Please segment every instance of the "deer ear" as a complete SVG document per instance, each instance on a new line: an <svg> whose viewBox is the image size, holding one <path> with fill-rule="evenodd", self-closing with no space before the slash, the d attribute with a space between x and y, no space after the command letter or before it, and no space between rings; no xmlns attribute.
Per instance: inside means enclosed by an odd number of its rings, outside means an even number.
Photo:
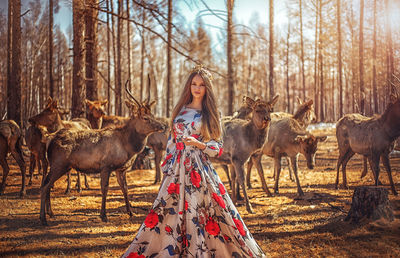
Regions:
<svg viewBox="0 0 400 258"><path fill-rule="evenodd" d="M255 102L252 98L245 96L243 98L243 103L248 106L252 107L254 106Z"/></svg>
<svg viewBox="0 0 400 258"><path fill-rule="evenodd" d="M301 99L297 96L296 97L297 101L299 105L302 105L303 103Z"/></svg>
<svg viewBox="0 0 400 258"><path fill-rule="evenodd" d="M52 104L51 105L52 110L53 109L57 109L58 107L58 101L57 100L53 100Z"/></svg>
<svg viewBox="0 0 400 258"><path fill-rule="evenodd" d="M327 136L318 136L317 139L319 142L323 142L327 140Z"/></svg>
<svg viewBox="0 0 400 258"><path fill-rule="evenodd" d="M49 96L46 104L46 107L48 107L52 104L53 100L52 100L51 96Z"/></svg>
<svg viewBox="0 0 400 258"><path fill-rule="evenodd" d="M313 105L313 100L311 99L309 99L306 103L307 106L309 106Z"/></svg>
<svg viewBox="0 0 400 258"><path fill-rule="evenodd" d="M273 97L273 99L268 103L273 107L275 105L279 97L279 94L277 94L277 95Z"/></svg>
<svg viewBox="0 0 400 258"><path fill-rule="evenodd" d="M149 104L149 108L151 108L156 104L156 100L154 100Z"/></svg>
<svg viewBox="0 0 400 258"><path fill-rule="evenodd" d="M295 138L295 142L300 143L305 141L307 137L308 136L300 135Z"/></svg>
<svg viewBox="0 0 400 258"><path fill-rule="evenodd" d="M87 99L85 99L85 101L86 105L90 107L92 104L93 106L93 102Z"/></svg>
<svg viewBox="0 0 400 258"><path fill-rule="evenodd" d="M103 106L107 104L108 102L108 100L103 100L105 101L101 101L100 104Z"/></svg>

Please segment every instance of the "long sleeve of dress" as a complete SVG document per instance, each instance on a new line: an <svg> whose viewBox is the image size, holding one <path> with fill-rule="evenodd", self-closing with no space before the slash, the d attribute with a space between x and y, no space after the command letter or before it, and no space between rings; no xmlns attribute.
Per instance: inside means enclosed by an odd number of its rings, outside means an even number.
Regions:
<svg viewBox="0 0 400 258"><path fill-rule="evenodd" d="M208 156L212 157L219 156L222 154L223 150L223 143L221 139L221 141L211 140L207 142L205 142L206 146L207 147L203 150Z"/></svg>

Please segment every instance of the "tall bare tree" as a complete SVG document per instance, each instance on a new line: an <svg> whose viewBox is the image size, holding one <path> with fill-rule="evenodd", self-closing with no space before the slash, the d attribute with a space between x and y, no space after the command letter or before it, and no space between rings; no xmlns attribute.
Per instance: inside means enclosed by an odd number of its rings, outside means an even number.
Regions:
<svg viewBox="0 0 400 258"><path fill-rule="evenodd" d="M22 121L21 102L21 0L8 1L9 7L9 21L8 28L9 30L8 35L9 35L7 44L9 49L8 52L8 72L7 97L7 108L8 118L14 120L21 128L23 125Z"/></svg>
<svg viewBox="0 0 400 258"><path fill-rule="evenodd" d="M359 44L359 73L360 93L360 110L361 114L365 114L365 95L364 76L364 37L363 35L364 31L363 26L364 28L364 0L360 0L360 17Z"/></svg>
<svg viewBox="0 0 400 258"><path fill-rule="evenodd" d="M393 48L392 35L391 24L389 18L390 9L389 6L389 0L385 0L386 20L386 30L387 50L387 80L388 80L393 83L394 65ZM387 84L389 88L387 91L386 98L388 100L391 92L390 83Z"/></svg>
<svg viewBox="0 0 400 258"><path fill-rule="evenodd" d="M228 13L227 28L227 65L228 93L228 115L232 115L233 113L235 91L234 87L233 68L233 52L232 46L233 42L233 22L232 20L234 4L234 0L227 0L227 9Z"/></svg>
<svg viewBox="0 0 400 258"><path fill-rule="evenodd" d="M85 104L84 100L86 96L86 90L84 78L84 66L85 62L84 47L84 6L82 1L78 0L73 1L73 65L72 106L72 118L80 117L84 117L85 111Z"/></svg>
<svg viewBox="0 0 400 258"><path fill-rule="evenodd" d="M86 63L85 67L86 79L86 98L92 100L97 100L98 98L97 61L98 59L97 42L97 28L98 24L97 20L98 12L98 0L86 0L85 13L85 35Z"/></svg>
<svg viewBox="0 0 400 258"><path fill-rule="evenodd" d="M167 82L166 111L166 116L168 117L170 116L170 112L171 92L171 78L172 74L171 55L172 33L172 0L168 0L168 26L167 31L168 35L167 42L168 40L167 47Z"/></svg>
<svg viewBox="0 0 400 258"><path fill-rule="evenodd" d="M51 97L54 98L54 90L53 71L53 10L53 0L49 0L49 25L48 30L49 34L48 39L49 59L48 61L49 71L48 69L49 75L49 92Z"/></svg>
<svg viewBox="0 0 400 258"><path fill-rule="evenodd" d="M374 0L373 9L373 40L372 59L372 77L373 75L372 82L373 92L374 112L377 114L379 112L378 107L377 85L376 78L376 71L377 45L377 41L376 43L377 37L377 32L376 34L377 26L377 20L376 22L377 16L377 2L378 1Z"/></svg>
<svg viewBox="0 0 400 258"><path fill-rule="evenodd" d="M115 101L116 115L122 116L122 104L121 100L122 96L122 80L121 75L122 77L121 70L121 46L122 24L123 24L122 19L123 5L122 0L118 0L118 6L117 33L117 38L116 43L117 53L115 65L116 74L115 95Z"/></svg>
<svg viewBox="0 0 400 258"><path fill-rule="evenodd" d="M274 0L269 0L269 95L271 99L275 94L274 91Z"/></svg>
<svg viewBox="0 0 400 258"><path fill-rule="evenodd" d="M300 30L301 56L301 67L302 85L303 97L305 100L306 96L306 91L305 78L304 53L304 49L303 30L303 19L302 4L302 0L299 0L299 10L300 26Z"/></svg>
<svg viewBox="0 0 400 258"><path fill-rule="evenodd" d="M342 74L342 39L341 35L342 31L341 26L341 0L337 0L337 20L338 50L337 61L338 59L338 72L339 80L338 78L339 88L339 117L341 118L343 115L343 95Z"/></svg>
<svg viewBox="0 0 400 258"><path fill-rule="evenodd" d="M320 106L320 119L321 121L325 121L325 110L324 106L325 102L324 75L324 65L323 61L324 61L322 52L323 44L322 33L323 35L322 28L322 7L323 3L322 0L319 0L319 12L318 10L319 16L319 34L318 38L319 42L318 44L319 48L318 50L319 56L319 90L320 90L319 94L320 98L319 102Z"/></svg>

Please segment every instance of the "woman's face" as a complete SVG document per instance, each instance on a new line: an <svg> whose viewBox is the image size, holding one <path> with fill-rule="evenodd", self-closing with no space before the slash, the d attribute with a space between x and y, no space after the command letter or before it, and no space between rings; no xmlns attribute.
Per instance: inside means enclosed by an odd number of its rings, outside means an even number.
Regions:
<svg viewBox="0 0 400 258"><path fill-rule="evenodd" d="M193 98L197 98L201 100L202 100L205 94L206 90L206 86L201 76L197 74L193 77L191 84L191 93L193 97Z"/></svg>

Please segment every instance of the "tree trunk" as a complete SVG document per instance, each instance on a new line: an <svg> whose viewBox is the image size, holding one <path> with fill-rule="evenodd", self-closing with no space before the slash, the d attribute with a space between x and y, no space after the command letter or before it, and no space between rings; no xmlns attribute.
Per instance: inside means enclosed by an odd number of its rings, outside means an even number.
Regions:
<svg viewBox="0 0 400 258"><path fill-rule="evenodd" d="M373 11L374 12L373 17L373 49L372 56L373 54L372 61L372 76L373 76L372 80L373 92L374 112L376 115L379 112L378 107L377 87L376 80L376 50L377 45L376 38L376 32L377 28L376 24L377 12L377 4L376 0L374 0Z"/></svg>
<svg viewBox="0 0 400 258"><path fill-rule="evenodd" d="M172 0L168 0L168 27L167 29L168 33L168 37L167 42L168 40L167 49L167 82L166 111L166 117L170 117L170 112L171 92L171 80L172 70L171 59L171 55L172 25Z"/></svg>
<svg viewBox="0 0 400 258"><path fill-rule="evenodd" d="M234 3L234 0L227 0L228 21L227 22L227 72L228 72L227 76L228 82L228 115L232 115L233 113L234 99L235 93L233 77L233 65L232 60L233 56L232 52L233 52L232 48L233 42L233 24L232 19Z"/></svg>
<svg viewBox="0 0 400 258"><path fill-rule="evenodd" d="M116 115L121 116L122 114L122 104L121 100L122 96L122 90L121 65L121 46L122 24L122 18L121 20L123 6L122 8L122 0L118 0L118 9L117 30L117 40L116 44L117 50L117 54L115 67L116 73L115 97L115 101Z"/></svg>
<svg viewBox="0 0 400 258"><path fill-rule="evenodd" d="M299 6L300 24L300 28L301 46L301 66L302 84L303 98L305 101L306 97L306 91L305 80L305 76L304 57L304 49L303 30L303 25L302 6L302 0L299 0Z"/></svg>
<svg viewBox="0 0 400 258"><path fill-rule="evenodd" d="M130 18L129 1L131 0L126 0L127 16L128 20L127 21L127 45L128 69L128 78L129 82L128 86L131 91L132 91L132 87L131 68L131 53L130 38L131 40L130 31L130 24L129 20Z"/></svg>
<svg viewBox="0 0 400 258"><path fill-rule="evenodd" d="M366 218L372 220L377 220L383 218L389 221L393 221L394 219L393 210L388 198L388 190L384 188L372 186L362 186L360 187L356 187L353 195L351 208L345 220L345 221L349 221L354 223L358 223L361 219Z"/></svg>
<svg viewBox="0 0 400 258"><path fill-rule="evenodd" d="M111 67L110 62L111 62L110 43L110 25L109 16L111 16L107 13L106 12L107 20L107 102L108 100L107 110L108 114L110 114L111 108L111 97L110 99L111 91L110 93L111 85ZM109 10L109 1L111 0L106 0L106 8L108 12Z"/></svg>
<svg viewBox="0 0 400 258"><path fill-rule="evenodd" d="M360 0L360 22L359 43L359 70L360 90L360 110L361 114L365 114L365 97L364 78L364 61L363 63L364 57L364 45L363 38L364 8L364 0Z"/></svg>
<svg viewBox="0 0 400 258"><path fill-rule="evenodd" d="M144 100L143 99L144 94L144 72L145 54L145 31L143 28L141 31L141 64L140 86L140 101ZM142 24L145 24L146 17L145 16L146 13L143 7L142 16Z"/></svg>
<svg viewBox="0 0 400 258"><path fill-rule="evenodd" d="M98 21L97 23L98 10L97 12L98 4L98 0L87 0L87 5L85 9L86 14L85 17L85 35L86 57L86 98L92 100L97 100L98 98L97 63L98 56L97 53L97 29Z"/></svg>
<svg viewBox="0 0 400 258"><path fill-rule="evenodd" d="M287 99L286 109L290 114L290 101L289 76L289 58L290 44L289 39L290 41L290 21L288 21L288 27L286 43L286 81L286 87Z"/></svg>
<svg viewBox="0 0 400 258"><path fill-rule="evenodd" d="M315 7L316 11L315 31L315 42L314 61L314 99L315 113L318 119L320 118L319 111L319 95L318 68L318 41L319 43L318 37L318 33L319 7L320 1L318 0Z"/></svg>
<svg viewBox="0 0 400 258"><path fill-rule="evenodd" d="M271 98L275 95L274 88L274 0L269 0L269 98Z"/></svg>
<svg viewBox="0 0 400 258"><path fill-rule="evenodd" d="M10 35L9 42L10 51L9 55L11 58L9 61L9 65L11 65L7 89L8 100L7 105L8 118L13 120L23 129L22 119L21 104L21 19L20 15L21 11L21 0L15 0L13 1L9 1L9 10L12 9L9 13L11 16L11 27L9 24L8 28L12 30L9 34Z"/></svg>
<svg viewBox="0 0 400 258"><path fill-rule="evenodd" d="M391 24L389 19L389 15L386 15L386 25L387 55L387 78L390 82L389 82L387 83L388 87L386 97L387 100L389 100L390 93L392 92L390 83L391 82L393 82L394 67L393 50L392 33L391 28ZM389 4L388 0L385 0L385 8L386 14L390 14Z"/></svg>
<svg viewBox="0 0 400 258"><path fill-rule="evenodd" d="M55 93L54 92L53 72L53 0L49 0L49 25L48 29L49 35L48 39L49 49L49 61L48 59L49 65L49 92L51 97L54 98Z"/></svg>
<svg viewBox="0 0 400 258"><path fill-rule="evenodd" d="M84 38L83 34L84 30L84 7L81 1L73 1L73 74L72 97L72 118L80 117L84 117L86 108L85 109L84 99L86 95L86 89L84 81L84 63L85 59L84 54Z"/></svg>
<svg viewBox="0 0 400 258"><path fill-rule="evenodd" d="M323 63L322 46L323 42L322 41L322 0L319 0L319 37L318 35L319 41L319 51L318 49L319 55L319 69L320 95L319 93L320 99L320 119L321 121L325 121L324 99L325 92L324 91L324 76Z"/></svg>
<svg viewBox="0 0 400 258"><path fill-rule="evenodd" d="M341 29L341 0L337 0L337 21L338 41L338 69L339 97L339 117L340 119L343 115L343 94L342 75L342 54L341 56L342 48Z"/></svg>

